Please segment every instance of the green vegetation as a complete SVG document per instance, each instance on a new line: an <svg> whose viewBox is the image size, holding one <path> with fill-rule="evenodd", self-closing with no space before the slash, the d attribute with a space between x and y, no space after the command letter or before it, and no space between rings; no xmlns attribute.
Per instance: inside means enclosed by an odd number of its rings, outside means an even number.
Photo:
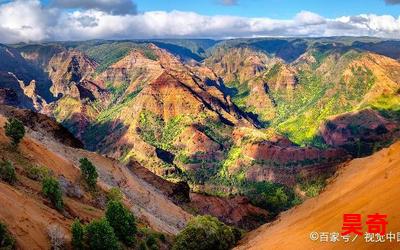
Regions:
<svg viewBox="0 0 400 250"><path fill-rule="evenodd" d="M116 103L114 102L125 93L130 84L129 82L123 82L118 85L119 86L112 85L112 84L108 82L106 85L107 89L111 92L112 96L112 103Z"/></svg>
<svg viewBox="0 0 400 250"><path fill-rule="evenodd" d="M311 145L323 148L324 144L317 136L319 127L330 116L350 111L354 109L374 83L375 79L371 71L368 69L358 67L352 69L352 76L346 84L342 79L338 84L330 83L324 83L321 77L316 74L302 70L298 75L299 86L296 90L296 95L292 95L282 90L275 91L271 93L274 100L277 106L276 110L277 114L276 118L272 122L272 126L276 128L279 132L285 135L294 142L302 146Z"/></svg>
<svg viewBox="0 0 400 250"><path fill-rule="evenodd" d="M146 48L142 50L144 51L143 52L145 56L146 57L151 60L155 61L158 60L158 56L151 50Z"/></svg>
<svg viewBox="0 0 400 250"><path fill-rule="evenodd" d="M312 69L315 70L321 65L324 60L328 55L328 53L324 51L318 50L314 50L312 54L316 61L312 66Z"/></svg>
<svg viewBox="0 0 400 250"><path fill-rule="evenodd" d="M232 143L231 132L232 128L228 126L223 123L218 119L214 119L206 118L204 126L202 126L199 130L205 134L214 141L222 145L226 148L230 147Z"/></svg>
<svg viewBox="0 0 400 250"><path fill-rule="evenodd" d="M83 178L90 189L95 189L97 181L98 175L97 171L94 165L86 158L82 158L79 162L80 162L80 166L82 178Z"/></svg>
<svg viewBox="0 0 400 250"><path fill-rule="evenodd" d="M96 146L110 133L112 128L116 130L122 129L124 125L122 123L112 126L118 118L118 114L119 115L125 111L123 110L132 105L133 102L136 97L142 90L142 88L139 88L131 93L125 96L124 83L119 87L109 87L112 89L113 95L112 97L113 105L106 108L98 108L101 110L94 120L84 132L83 137L85 142L87 142L87 148L93 150L97 150Z"/></svg>
<svg viewBox="0 0 400 250"><path fill-rule="evenodd" d="M15 168L11 162L7 161L3 162L0 162L0 179L10 184L14 184L17 180Z"/></svg>
<svg viewBox="0 0 400 250"><path fill-rule="evenodd" d="M269 69L267 73L264 77L265 79L269 80L269 81L273 79L277 76L280 71L282 67L282 64L281 63L277 63L275 64L270 68L272 69Z"/></svg>
<svg viewBox="0 0 400 250"><path fill-rule="evenodd" d="M141 239L139 245L138 243L138 248L140 249L147 250L152 249L156 250L160 249L159 245L162 243L166 243L166 238L164 234L157 232L156 232L151 229L147 227L139 229L137 234L140 238Z"/></svg>
<svg viewBox="0 0 400 250"><path fill-rule="evenodd" d="M316 197L323 189L326 185L326 177L324 176L318 176L318 177L308 180L309 179L303 180L299 180L301 191L302 189L305 193L307 197Z"/></svg>
<svg viewBox="0 0 400 250"><path fill-rule="evenodd" d="M84 248L84 227L80 222L80 221L76 219L73 223L71 227L71 231L72 237L71 243L74 250L83 250Z"/></svg>
<svg viewBox="0 0 400 250"><path fill-rule="evenodd" d="M0 249L3 250L10 250L15 249L15 240L12 236L8 231L6 225L0 222Z"/></svg>
<svg viewBox="0 0 400 250"><path fill-rule="evenodd" d="M42 180L42 193L51 201L53 205L57 210L62 211L64 206L62 198L62 192L58 181L52 177L48 177Z"/></svg>
<svg viewBox="0 0 400 250"><path fill-rule="evenodd" d="M226 156L224 163L223 161L222 167L220 171L220 176L222 177L226 177L228 172L229 167L238 159L239 159L242 153L241 151L242 149L238 146L235 146L231 147L227 154L227 158Z"/></svg>
<svg viewBox="0 0 400 250"><path fill-rule="evenodd" d="M108 202L107 207L106 214L106 218L114 230L115 234L119 240L123 242L126 246L132 246L135 242L135 235L137 231L136 219L132 213L126 208L123 205L120 201L112 201L114 200Z"/></svg>
<svg viewBox="0 0 400 250"><path fill-rule="evenodd" d="M109 223L106 219L98 219L100 220L95 220L85 226L81 224L79 220L75 220L71 227L72 239L72 246L74 250L81 250L85 249L92 250L98 250L105 249L103 250L116 249L121 249L121 248L113 229Z"/></svg>
<svg viewBox="0 0 400 250"><path fill-rule="evenodd" d="M231 227L227 226L214 217L208 216L197 216L189 222L185 229L181 231L177 237L174 245L172 249L175 250L207 250L211 249L216 250L226 250L230 249L239 241L241 236L240 232Z"/></svg>
<svg viewBox="0 0 400 250"><path fill-rule="evenodd" d="M363 97L371 88L373 85L375 81L375 77L370 69L366 68L359 67L355 68L352 68L352 78L350 79L349 84L342 83L341 87L344 91L346 99L351 102L360 102Z"/></svg>
<svg viewBox="0 0 400 250"><path fill-rule="evenodd" d="M75 220L71 227L72 237L72 245L74 250L90 249L121 249L121 245L118 240L125 244L126 247L132 247L136 244L137 228L136 220L134 216L120 201L110 200L107 204L107 208L105 213L105 217L101 219L92 221L92 222L83 226L79 220Z"/></svg>
<svg viewBox="0 0 400 250"><path fill-rule="evenodd" d="M228 85L228 86L235 89L237 91L236 92L233 96L232 101L239 107L243 109L246 109L247 107L247 103L246 105L247 99L247 98L250 94L250 90L247 82L245 82L241 83L237 80L229 84Z"/></svg>
<svg viewBox="0 0 400 250"><path fill-rule="evenodd" d="M190 171L185 172L186 178L190 183L199 184L204 184L214 176L218 173L218 169L213 167L214 168L207 167L204 163L203 166L197 168L196 170Z"/></svg>
<svg viewBox="0 0 400 250"><path fill-rule="evenodd" d="M283 90L272 92L272 95L277 105L277 116L273 122L272 125L277 127L278 131L288 136L293 141L301 145L310 144L317 131L321 120L325 119L322 115L319 102L326 92L331 86L323 84L321 78L306 72L301 72L299 75L299 86L296 95L292 96ZM325 108L329 108L329 106L325 104Z"/></svg>
<svg viewBox="0 0 400 250"><path fill-rule="evenodd" d="M301 146L311 145L319 147L326 147L325 143L318 135L319 127L331 116L351 111L357 109L359 104L362 100L367 92L371 89L375 82L375 77L370 69L366 67L354 67L350 68L350 63L359 58L362 54L353 50L347 51L333 50L334 48L322 46L312 50L312 54L316 61L310 68L305 67L297 73L297 83L295 93L291 90L283 89L270 89L268 93L274 105L274 110L265 111L248 107L247 103L250 97L249 87L247 82L240 82L236 80L226 85L232 88L229 93L232 97L232 101L244 111L256 114L262 123L268 124L279 133L286 136L291 140ZM276 63L266 72L263 77L267 82L275 79L282 67L282 63ZM339 78L335 78L336 73L341 75L344 69L350 69L351 74L347 74L343 79ZM272 43L279 47L278 42L268 41L262 41L267 44ZM324 63L324 69L317 71L315 70ZM329 66L332 66L329 72L322 71ZM331 57L330 54L339 56L337 58ZM273 113L275 113L275 118L271 118ZM286 43L284 40L279 42Z"/></svg>
<svg viewBox="0 0 400 250"><path fill-rule="evenodd" d="M251 182L245 183L240 187L241 191L245 195L249 198L250 202L257 206L267 209L271 213L271 217L273 217L281 212L290 208L300 202L299 198L294 194L293 190L284 185L265 181L263 182Z"/></svg>
<svg viewBox="0 0 400 250"><path fill-rule="evenodd" d="M131 51L134 49L137 49L143 52L144 56L151 60L157 60L158 58L151 49L148 48L146 44L142 44L130 42L106 42L93 46L89 46L88 48L82 47L81 50L85 51L88 56L100 64L96 70L98 74L99 73L104 72L108 67L122 59Z"/></svg>
<svg viewBox="0 0 400 250"><path fill-rule="evenodd" d="M32 166L27 169L27 177L33 180L40 181L41 181L46 178L52 176L52 171L49 169L44 167L38 166Z"/></svg>
<svg viewBox="0 0 400 250"><path fill-rule="evenodd" d="M123 198L123 195L120 189L116 187L113 187L108 191L107 196L107 200L110 201L114 201L121 202Z"/></svg>
<svg viewBox="0 0 400 250"><path fill-rule="evenodd" d="M9 118L4 127L6 136L7 136L11 139L11 143L13 146L17 146L25 135L25 129L23 123L19 120L15 118Z"/></svg>
<svg viewBox="0 0 400 250"><path fill-rule="evenodd" d="M110 66L120 60L128 54L133 48L132 43L114 43L110 44L102 44L98 46L94 46L86 50L87 55L100 64L96 70L99 74L100 73L106 70Z"/></svg>
<svg viewBox="0 0 400 250"><path fill-rule="evenodd" d="M389 119L400 121L400 89L399 92L396 96L396 94L392 95L383 95L377 99L371 102L367 107L370 107L379 112L385 117Z"/></svg>
<svg viewBox="0 0 400 250"><path fill-rule="evenodd" d="M172 149L172 145L173 141L177 138L184 128L185 126L183 121L184 117L182 116L177 116L166 122L161 118L153 113L149 111L141 111L139 120L140 130L140 134L143 140L156 147L167 151Z"/></svg>
<svg viewBox="0 0 400 250"><path fill-rule="evenodd" d="M101 219L99 220L95 220L86 226L85 227L85 232L84 237L87 249L94 250L101 250L120 249L120 246L118 242L117 238L113 229L109 222L105 219Z"/></svg>

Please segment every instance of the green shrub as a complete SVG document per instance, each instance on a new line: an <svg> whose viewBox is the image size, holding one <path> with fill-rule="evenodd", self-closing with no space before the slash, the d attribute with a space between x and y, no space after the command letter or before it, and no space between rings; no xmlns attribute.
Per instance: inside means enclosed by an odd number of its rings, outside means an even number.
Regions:
<svg viewBox="0 0 400 250"><path fill-rule="evenodd" d="M74 250L83 250L84 248L84 228L82 224L81 224L79 220L75 220L71 227L72 239L72 246Z"/></svg>
<svg viewBox="0 0 400 250"><path fill-rule="evenodd" d="M126 208L123 205L120 201L115 201L111 200L107 205L106 218L114 230L115 234L119 240L129 246L133 245L135 241L134 237L137 231L137 227L135 218L133 214Z"/></svg>
<svg viewBox="0 0 400 250"><path fill-rule="evenodd" d="M13 146L17 146L25 135L25 129L23 123L19 120L15 118L9 118L4 127L6 136L8 136L11 140L11 142Z"/></svg>
<svg viewBox="0 0 400 250"><path fill-rule="evenodd" d="M97 250L109 250L120 249L120 247L113 229L109 223L106 219L102 219L93 221L85 227L85 241L87 244L88 249Z"/></svg>
<svg viewBox="0 0 400 250"><path fill-rule="evenodd" d="M148 235L148 236L146 240L146 245L151 249L158 249L158 246L156 237L152 234Z"/></svg>
<svg viewBox="0 0 400 250"><path fill-rule="evenodd" d="M138 248L141 249L148 249L153 250L160 249L160 242L167 243L167 241L166 237L163 233L157 232L147 227L141 227L143 228L138 228L137 237L141 238L138 242Z"/></svg>
<svg viewBox="0 0 400 250"><path fill-rule="evenodd" d="M33 166L29 168L28 167L27 173L27 177L33 180L40 181L41 181L47 177L53 176L51 170L48 169L44 167L37 166Z"/></svg>
<svg viewBox="0 0 400 250"><path fill-rule="evenodd" d="M10 184L14 184L17 180L15 169L11 162L7 161L6 162L0 163L0 179Z"/></svg>
<svg viewBox="0 0 400 250"><path fill-rule="evenodd" d="M8 231L6 225L0 222L0 249L5 250L10 250L15 248L15 240L12 236Z"/></svg>
<svg viewBox="0 0 400 250"><path fill-rule="evenodd" d="M188 223L188 225L178 235L175 243L173 247L174 250L207 250L211 249L216 250L222 250L231 249L237 242L233 228L227 226L214 217L208 216L198 216Z"/></svg>
<svg viewBox="0 0 400 250"><path fill-rule="evenodd" d="M110 201L116 201L121 202L123 198L123 195L120 189L115 187L114 187L110 189L107 194L107 200Z"/></svg>
<svg viewBox="0 0 400 250"><path fill-rule="evenodd" d="M85 181L89 187L89 188L94 189L96 185L97 181L98 175L97 171L94 165L86 158L82 158L79 162L80 162L80 167L82 176Z"/></svg>
<svg viewBox="0 0 400 250"><path fill-rule="evenodd" d="M324 188L326 185L326 179L330 176L328 175L322 175L324 176L319 176L314 178L308 179L299 179L298 181L300 184L300 188L305 192L308 197L314 197L318 195Z"/></svg>
<svg viewBox="0 0 400 250"><path fill-rule="evenodd" d="M139 250L148 250L148 248L145 242L143 241L141 241L139 245Z"/></svg>
<svg viewBox="0 0 400 250"><path fill-rule="evenodd" d="M298 201L297 197L291 189L283 185L270 182L257 182L255 183L247 183L242 187L242 191L249 199L254 205L267 209L271 214L272 217L276 215L280 212L288 209L294 205L296 205Z"/></svg>
<svg viewBox="0 0 400 250"><path fill-rule="evenodd" d="M57 180L51 177L48 177L42 180L42 191L45 196L50 200L57 210L63 210L63 206L62 193L59 183Z"/></svg>

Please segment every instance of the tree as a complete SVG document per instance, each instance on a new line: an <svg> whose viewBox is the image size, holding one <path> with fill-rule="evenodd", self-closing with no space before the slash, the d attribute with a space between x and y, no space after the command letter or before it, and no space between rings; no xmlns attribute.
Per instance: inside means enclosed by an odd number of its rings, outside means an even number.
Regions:
<svg viewBox="0 0 400 250"><path fill-rule="evenodd" d="M4 127L6 136L7 136L11 139L11 143L13 146L17 146L25 135L25 129L23 123L19 120L15 118L9 118Z"/></svg>
<svg viewBox="0 0 400 250"><path fill-rule="evenodd" d="M83 250L84 248L84 228L82 224L81 224L79 220L75 220L72 225L71 227L72 239L72 246L74 250Z"/></svg>
<svg viewBox="0 0 400 250"><path fill-rule="evenodd" d="M56 209L60 211L63 210L63 206L62 193L60 186L57 180L51 177L46 177L42 182L42 191L45 196L49 199L56 208Z"/></svg>
<svg viewBox="0 0 400 250"><path fill-rule="evenodd" d="M129 246L133 245L135 241L134 237L137 231L136 219L132 213L126 208L123 205L120 201L112 200L108 202L107 207L106 214L106 218L110 224L113 228L116 235L120 241Z"/></svg>
<svg viewBox="0 0 400 250"><path fill-rule="evenodd" d="M207 250L211 249L216 250L227 250L232 248L237 242L239 240L238 235L232 227L227 226L215 218L207 215L208 216L198 216L191 220L185 228L178 235L175 243L173 247L174 250Z"/></svg>
<svg viewBox="0 0 400 250"><path fill-rule="evenodd" d="M10 234L7 229L6 225L0 222L0 249L14 249L15 241L15 240Z"/></svg>
<svg viewBox="0 0 400 250"><path fill-rule="evenodd" d="M87 184L88 184L89 188L94 189L96 185L97 181L98 175L97 171L94 165L86 158L82 158L79 162L80 162L80 167L82 176Z"/></svg>
<svg viewBox="0 0 400 250"><path fill-rule="evenodd" d="M120 247L113 229L109 223L106 219L102 219L93 221L86 226L85 237L85 241L89 249L98 250L109 250L120 249Z"/></svg>
<svg viewBox="0 0 400 250"><path fill-rule="evenodd" d="M2 179L4 181L9 183L10 184L14 184L17 180L15 169L11 162L7 161L6 162L0 163L0 179Z"/></svg>

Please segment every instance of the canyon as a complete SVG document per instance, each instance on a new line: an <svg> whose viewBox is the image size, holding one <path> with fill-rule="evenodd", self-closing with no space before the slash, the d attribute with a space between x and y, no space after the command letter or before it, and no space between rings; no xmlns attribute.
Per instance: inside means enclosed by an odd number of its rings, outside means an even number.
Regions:
<svg viewBox="0 0 400 250"><path fill-rule="evenodd" d="M307 206L337 172L353 169L355 158L370 156L396 142L400 137L400 60L398 51L383 51L384 44L394 41L339 37L335 38L268 38L220 40L157 40L57 42L5 45L0 45L0 107L1 129L7 119L13 117L23 122L28 131L19 152L11 152L7 146L8 141L1 130L1 158L15 163L20 183L16 186L4 186L0 195L4 201L18 193L18 202L8 205L15 207L20 203L30 204L16 215L10 213L8 208L0 212L0 218L6 222L21 248L29 240L35 240L38 248L42 248L47 244L46 233L37 230L48 223L59 223L67 233L76 216L86 221L101 217L105 207L87 192L83 194L84 199L69 197L67 203L69 218L53 212L38 193L38 184L26 177L27 165L37 164L52 170L57 178L78 186L79 159L86 157L94 163L100 175L99 185L103 196L113 187L118 187L124 195L124 203L138 216L142 225L169 235L177 235L195 215L212 215L225 223L248 231L277 218L281 212L298 205L292 212ZM28 208L36 212L32 218L26 218ZM251 234L249 240L242 243L245 247L253 242ZM33 224L36 229L29 231L28 226Z"/></svg>

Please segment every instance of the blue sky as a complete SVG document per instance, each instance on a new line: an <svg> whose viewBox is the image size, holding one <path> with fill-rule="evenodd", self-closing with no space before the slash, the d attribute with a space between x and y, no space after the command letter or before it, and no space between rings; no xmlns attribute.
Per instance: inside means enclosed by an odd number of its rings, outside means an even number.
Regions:
<svg viewBox="0 0 400 250"><path fill-rule="evenodd" d="M400 39L400 0L340 0L334 1L312 0L133 0L0 0L0 43L7 43L58 40L120 39L182 38L202 38L221 39L243 37L316 37L345 36L368 36Z"/></svg>
<svg viewBox="0 0 400 250"><path fill-rule="evenodd" d="M382 0L339 0L335 1L325 0L239 0L237 5L226 6L219 4L217 0L137 0L138 10L143 11L163 10L168 11L174 10L189 11L193 11L205 15L233 15L249 17L261 17L284 18L284 19L291 18L299 12L305 10L317 13L325 17L332 18L339 16L365 14L388 14L396 16L400 15L400 5L388 5Z"/></svg>

